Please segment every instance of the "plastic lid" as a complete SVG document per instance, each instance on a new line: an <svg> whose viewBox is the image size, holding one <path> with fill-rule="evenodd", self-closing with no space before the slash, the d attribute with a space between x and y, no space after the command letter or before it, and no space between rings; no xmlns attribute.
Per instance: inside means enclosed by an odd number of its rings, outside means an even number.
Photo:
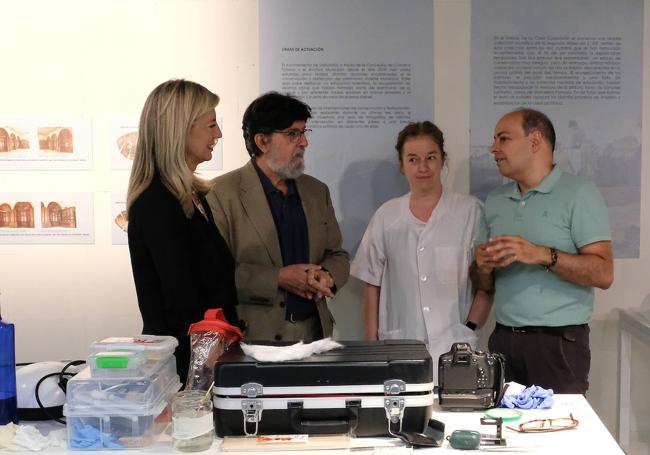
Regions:
<svg viewBox="0 0 650 455"><path fill-rule="evenodd" d="M216 309L212 309L205 311L204 320L191 324L188 331L188 334L200 332L214 332L223 334L226 338L232 342L236 342L242 338L242 333L239 328L228 323L221 308Z"/></svg>
<svg viewBox="0 0 650 455"><path fill-rule="evenodd" d="M146 360L143 352L123 351L110 351L106 352L101 352L89 357L95 368L106 369L119 369L134 368L143 364Z"/></svg>

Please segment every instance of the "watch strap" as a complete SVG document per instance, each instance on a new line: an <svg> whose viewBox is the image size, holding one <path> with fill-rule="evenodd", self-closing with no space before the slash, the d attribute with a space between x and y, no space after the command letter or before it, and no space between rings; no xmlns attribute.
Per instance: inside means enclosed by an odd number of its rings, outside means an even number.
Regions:
<svg viewBox="0 0 650 455"><path fill-rule="evenodd" d="M550 247L550 253L551 261L549 265L545 267L548 272L551 268L557 264L558 258L557 249L553 247Z"/></svg>

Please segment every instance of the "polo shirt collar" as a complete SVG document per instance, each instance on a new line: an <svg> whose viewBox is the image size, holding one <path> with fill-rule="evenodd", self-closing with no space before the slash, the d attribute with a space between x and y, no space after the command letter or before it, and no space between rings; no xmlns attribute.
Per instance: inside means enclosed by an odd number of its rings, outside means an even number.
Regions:
<svg viewBox="0 0 650 455"><path fill-rule="evenodd" d="M540 183L537 187L533 188L527 192L527 195L534 192L545 193L550 193L557 182L560 178L563 171L556 163L552 170ZM518 200L523 199L518 187L517 182L513 181L509 190L504 193L509 198Z"/></svg>
<svg viewBox="0 0 650 455"><path fill-rule="evenodd" d="M555 163L552 170L533 191L544 193L550 193L557 182L561 176L562 172L561 168Z"/></svg>

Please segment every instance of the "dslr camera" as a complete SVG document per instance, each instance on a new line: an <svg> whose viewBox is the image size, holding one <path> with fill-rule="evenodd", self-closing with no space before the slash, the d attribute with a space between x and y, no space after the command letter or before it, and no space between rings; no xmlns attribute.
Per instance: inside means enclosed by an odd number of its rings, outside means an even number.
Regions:
<svg viewBox="0 0 650 455"><path fill-rule="evenodd" d="M455 411L466 411L491 408L497 406L501 399L504 391L505 373L505 360L501 354L478 351L473 351L469 343L454 343L449 352L443 354L439 357L438 392L440 406L445 409Z"/></svg>

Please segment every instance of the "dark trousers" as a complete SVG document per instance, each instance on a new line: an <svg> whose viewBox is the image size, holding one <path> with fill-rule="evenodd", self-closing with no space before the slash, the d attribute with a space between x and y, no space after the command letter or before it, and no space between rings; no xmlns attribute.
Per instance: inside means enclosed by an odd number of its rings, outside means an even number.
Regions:
<svg viewBox="0 0 650 455"><path fill-rule="evenodd" d="M526 386L535 385L561 393L585 394L589 386L588 377L590 367L589 328L587 324L558 327L509 327L497 324L489 340L489 351L504 354L506 361L506 381L514 381Z"/></svg>

